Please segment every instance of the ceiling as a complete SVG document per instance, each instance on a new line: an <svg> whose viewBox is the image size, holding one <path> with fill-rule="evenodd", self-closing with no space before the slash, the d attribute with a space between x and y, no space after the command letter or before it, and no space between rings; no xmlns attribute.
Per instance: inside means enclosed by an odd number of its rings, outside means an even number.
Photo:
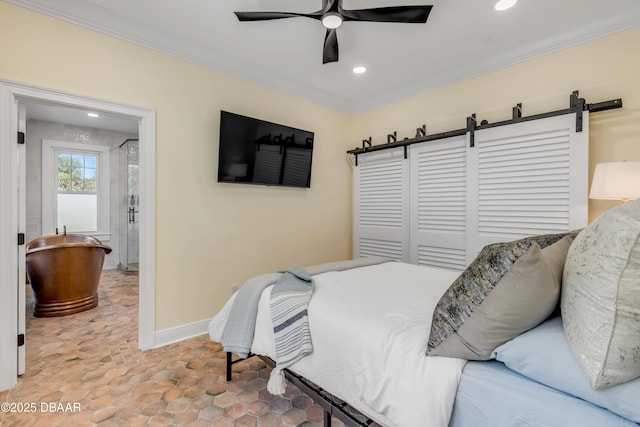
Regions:
<svg viewBox="0 0 640 427"><path fill-rule="evenodd" d="M344 9L355 9L403 5L432 4L433 8L426 24L373 23L347 21L338 30L340 57L338 62L322 65L322 52L325 30L319 21L303 18L294 18L255 22L239 22L232 11L266 11L311 12L320 9L323 0L137 0L7 0L13 3L151 48L346 112L355 113L372 108L620 31L640 26L640 0L521 0L511 9L500 13L493 9L494 0L343 0ZM355 75L351 69L357 65L367 66L367 73Z"/></svg>
<svg viewBox="0 0 640 427"><path fill-rule="evenodd" d="M139 128L139 121L135 119L127 118L103 112L87 111L87 110L74 107L50 103L30 101L24 103L26 107L26 116L28 120L32 119L77 126L121 132L137 136ZM87 113L97 113L99 117L91 117Z"/></svg>

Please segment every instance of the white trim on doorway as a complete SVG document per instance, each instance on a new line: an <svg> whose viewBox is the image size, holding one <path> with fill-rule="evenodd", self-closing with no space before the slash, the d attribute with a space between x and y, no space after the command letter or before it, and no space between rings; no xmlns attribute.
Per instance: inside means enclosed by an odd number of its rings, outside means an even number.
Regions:
<svg viewBox="0 0 640 427"><path fill-rule="evenodd" d="M139 120L140 157L140 191L144 196L140 201L140 216L139 327L138 345L141 350L156 348L155 319L155 204L156 185L155 176L155 111L108 101L0 79L0 355L0 391L12 388L17 382L18 350L17 341L17 300L18 263L17 234L25 231L19 229L17 182L19 169L17 143L17 110L19 102L37 101L95 110Z"/></svg>

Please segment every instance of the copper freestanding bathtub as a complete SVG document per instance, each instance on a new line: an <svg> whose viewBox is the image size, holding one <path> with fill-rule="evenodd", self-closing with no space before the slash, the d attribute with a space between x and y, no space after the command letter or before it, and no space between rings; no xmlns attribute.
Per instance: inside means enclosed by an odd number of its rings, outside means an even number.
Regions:
<svg viewBox="0 0 640 427"><path fill-rule="evenodd" d="M98 305L98 296L97 291L105 256L113 250L94 237L77 234L57 234L39 237L29 242L26 247L26 267L28 278L34 293L35 301L33 314L37 317L53 317L69 315L91 309Z"/></svg>

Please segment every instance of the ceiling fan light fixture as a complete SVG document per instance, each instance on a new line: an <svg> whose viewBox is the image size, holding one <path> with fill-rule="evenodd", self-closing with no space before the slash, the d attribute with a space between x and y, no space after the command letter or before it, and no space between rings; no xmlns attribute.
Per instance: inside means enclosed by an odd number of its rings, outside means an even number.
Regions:
<svg viewBox="0 0 640 427"><path fill-rule="evenodd" d="M322 8L318 11L306 13L266 11L246 12L234 12L239 21L263 21L302 17L321 21L322 25L326 28L323 49L322 63L325 64L338 61L339 48L338 50L337 28L345 21L383 22L408 24L413 23L425 24L433 5L414 5L377 7L364 9L350 10L342 8L342 0L322 0Z"/></svg>
<svg viewBox="0 0 640 427"><path fill-rule="evenodd" d="M323 26L328 29L335 29L341 26L343 20L342 16L334 12L332 12L324 15L321 20Z"/></svg>
<svg viewBox="0 0 640 427"><path fill-rule="evenodd" d="M512 7L516 4L517 0L498 0L495 4L494 8L496 9L494 10L501 11L506 10Z"/></svg>

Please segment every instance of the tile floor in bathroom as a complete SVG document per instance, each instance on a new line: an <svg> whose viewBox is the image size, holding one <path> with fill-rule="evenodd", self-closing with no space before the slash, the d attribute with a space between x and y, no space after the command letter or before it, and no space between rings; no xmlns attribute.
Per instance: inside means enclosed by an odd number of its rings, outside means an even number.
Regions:
<svg viewBox="0 0 640 427"><path fill-rule="evenodd" d="M138 319L138 275L128 275L114 269L103 272L99 293L99 307L82 313L58 318L37 318L27 315L26 372L20 377L16 388L0 393L3 410L0 414L0 426L188 426L323 426L323 410L291 384L283 397L274 397L265 390L270 370L259 358L252 358L234 365L234 381L227 383L225 379L225 354L219 344L213 342L205 335L145 352L137 349ZM332 426L343 427L343 423L334 418Z"/></svg>

